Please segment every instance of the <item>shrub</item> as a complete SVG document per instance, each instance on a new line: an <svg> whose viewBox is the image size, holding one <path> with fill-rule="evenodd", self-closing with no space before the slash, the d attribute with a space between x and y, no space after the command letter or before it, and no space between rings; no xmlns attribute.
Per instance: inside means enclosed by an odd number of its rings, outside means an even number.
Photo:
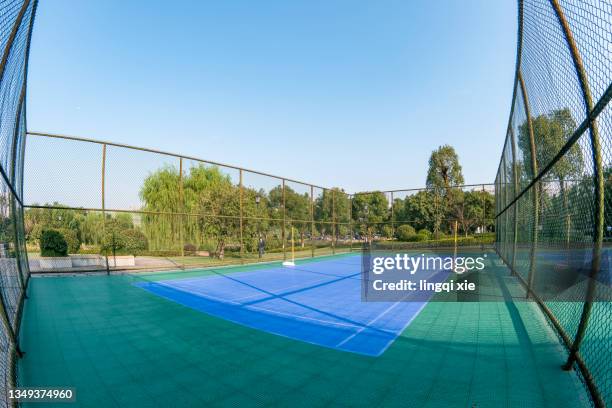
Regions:
<svg viewBox="0 0 612 408"><path fill-rule="evenodd" d="M148 241L145 235L141 231L134 229L127 229L120 232L123 236L124 249L130 254L135 255L144 251L148 248Z"/></svg>
<svg viewBox="0 0 612 408"><path fill-rule="evenodd" d="M397 239L401 241L407 241L411 240L412 237L416 235L415 229L412 226L408 225L401 225L396 229L395 234Z"/></svg>
<svg viewBox="0 0 612 408"><path fill-rule="evenodd" d="M425 237L424 241L425 240L431 239L431 237L432 233L428 230L426 229L422 229L418 231L418 235L421 235Z"/></svg>
<svg viewBox="0 0 612 408"><path fill-rule="evenodd" d="M407 241L412 242L419 242L426 241L428 240L426 235L420 234L416 234L412 236L411 236L409 240Z"/></svg>
<svg viewBox="0 0 612 408"><path fill-rule="evenodd" d="M148 241L145 235L140 230L130 229L121 230L113 229L106 232L102 242L101 251L103 253L110 254L114 252L116 254L125 254L134 255L144 252L148 247Z"/></svg>
<svg viewBox="0 0 612 408"><path fill-rule="evenodd" d="M41 232L40 242L41 256L46 257L64 257L68 255L68 245L63 235L57 230L48 229Z"/></svg>
<svg viewBox="0 0 612 408"><path fill-rule="evenodd" d="M77 233L74 229L65 228L57 230L63 235L68 247L68 253L74 254L78 252L81 246L81 242L78 237Z"/></svg>
<svg viewBox="0 0 612 408"><path fill-rule="evenodd" d="M184 252L185 253L192 254L196 252L197 250L197 249L196 245L190 243L186 243L183 248Z"/></svg>

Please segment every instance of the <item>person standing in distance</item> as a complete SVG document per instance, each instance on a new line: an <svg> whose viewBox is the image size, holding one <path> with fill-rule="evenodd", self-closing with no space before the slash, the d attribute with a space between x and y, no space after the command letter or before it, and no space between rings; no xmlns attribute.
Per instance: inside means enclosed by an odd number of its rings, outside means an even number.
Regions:
<svg viewBox="0 0 612 408"><path fill-rule="evenodd" d="M262 236L260 235L258 243L258 248L259 258L261 259L263 256L265 248L265 242Z"/></svg>

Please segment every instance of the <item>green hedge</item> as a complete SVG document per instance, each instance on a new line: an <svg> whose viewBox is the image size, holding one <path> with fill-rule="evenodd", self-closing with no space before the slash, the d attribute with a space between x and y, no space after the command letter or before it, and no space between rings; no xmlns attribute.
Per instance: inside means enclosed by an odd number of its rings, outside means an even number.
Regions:
<svg viewBox="0 0 612 408"><path fill-rule="evenodd" d="M57 230L62 234L68 246L68 253L74 254L79 252L81 246L81 242L77 234L76 230L67 228L63 228Z"/></svg>
<svg viewBox="0 0 612 408"><path fill-rule="evenodd" d="M141 231L134 229L129 229L119 230L114 228L105 233L100 251L102 254L131 255L137 255L146 252L148 247L148 241L145 235Z"/></svg>
<svg viewBox="0 0 612 408"><path fill-rule="evenodd" d="M420 233L415 235L419 240L409 241L411 242L385 241L377 241L374 246L378 249L400 250L404 249L428 248L447 247L453 247L455 243L453 237L447 237L439 239L424 239L425 235ZM457 246L464 246L487 245L493 244L495 240L495 233L487 233L463 237L458 237L457 242Z"/></svg>
<svg viewBox="0 0 612 408"><path fill-rule="evenodd" d="M68 256L68 245L66 240L61 232L57 230L53 229L48 229L41 232L40 243L41 256L46 257L64 257Z"/></svg>

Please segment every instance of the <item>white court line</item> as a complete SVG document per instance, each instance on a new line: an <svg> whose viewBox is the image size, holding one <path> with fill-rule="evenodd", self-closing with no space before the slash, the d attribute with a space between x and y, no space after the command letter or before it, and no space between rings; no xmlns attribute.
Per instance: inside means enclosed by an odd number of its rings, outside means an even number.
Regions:
<svg viewBox="0 0 612 408"><path fill-rule="evenodd" d="M186 284L185 285L175 286L167 286L176 289L185 289L184 291L195 294L206 296L206 292L202 292L196 289L205 289L198 285L194 285ZM255 294L228 300L237 303L242 301L260 296L262 296L262 291ZM283 291L297 287L303 286L303 281L301 284L297 284L286 287L275 289L273 290L279 291ZM308 282L308 284L316 284L328 282L331 280L327 279L321 279L314 281ZM251 287L250 283L242 282L237 280L229 279L234 283L243 285ZM281 296L274 293L269 294L264 292L263 295L264 297L269 296L274 296L278 297ZM252 287L253 290L257 290L256 288Z"/></svg>
<svg viewBox="0 0 612 408"><path fill-rule="evenodd" d="M337 275L327 274L320 272L312 271L305 269L295 268L291 267L291 268L280 266L275 266L275 267L235 272L228 274L216 270L222 268L210 269L219 273L192 277L178 277L167 279L163 279L156 281L152 280L148 282L166 282L175 281L188 282L211 281L219 279L224 279L236 277L253 276L261 272L268 274L277 273L287 274L286 270L294 273L297 271L302 273L317 274L326 276L343 278L343 276ZM320 264L326 261L316 261L312 263ZM298 268L301 264L297 264ZM229 265L224 267L229 268ZM191 273L192 271L187 272Z"/></svg>
<svg viewBox="0 0 612 408"><path fill-rule="evenodd" d="M376 355L379 356L383 354L395 340L395 338L401 335L412 322L420 313L424 308L424 307L428 305L429 301L433 296L432 294L429 299L427 301L423 301L423 303L414 314L403 327L400 331L396 333L396 337L389 340L385 346L380 352L380 353ZM440 273L444 271L442 270L435 272L437 273L432 276L435 276Z"/></svg>
<svg viewBox="0 0 612 408"><path fill-rule="evenodd" d="M278 291L286 291L286 290L294 288L303 286L303 282L300 284L296 284L289 286L277 289L274 290ZM235 299L237 300L235 301L243 301L247 299L253 298L257 296L261 295L261 293L256 293L258 294L255 294ZM328 279L322 279L316 281L308 282L309 285L323 283L328 282L332 282ZM276 297L280 297L280 295L273 293L271 294ZM266 294L267 296L271 296L270 294ZM304 289L308 289L305 286Z"/></svg>
<svg viewBox="0 0 612 408"><path fill-rule="evenodd" d="M349 323L337 322L322 319L281 312L276 310L253 306L247 306L246 308L263 311L282 316L291 317L299 319L315 321L320 323L324 323L333 326L339 326L355 328L363 328L363 326ZM238 306L243 306L243 305L234 301L217 297L210 295L200 295L165 284L157 283L160 285L167 287L171 289L198 296L223 303L229 303ZM396 332L390 332L383 329L376 329L379 331L385 332L393 335ZM171 300L180 303L172 299Z"/></svg>
<svg viewBox="0 0 612 408"><path fill-rule="evenodd" d="M366 325L361 327L359 330L352 334L336 345L336 347L339 347L343 345L358 335L375 322L394 308L402 302L400 300L389 307L377 316L372 320L366 323ZM390 332L393 334L396 332Z"/></svg>
<svg viewBox="0 0 612 408"><path fill-rule="evenodd" d="M238 273L230 275L212 276L203 278L190 278L182 279L162 280L157 282L181 282L186 284L179 286L190 289L194 288L190 283L196 283L212 281L216 278L224 278L235 283L249 286L253 285L247 282L243 282L233 277L239 274ZM336 275L329 275L324 273L299 269L297 270L302 273L306 273L314 275L322 275L326 277L319 280L311 281L306 284L310 285L328 282L333 283L338 279L343 280L352 278ZM261 295L259 292L255 294L233 299L236 302L254 298ZM302 286L304 282L290 286L277 289L273 289L276 291L283 291ZM201 292L197 290L193 290L189 293L194 293L201 294ZM249 276L253 276L253 274L260 271L254 271L249 273ZM285 268L288 269L293 271L293 268ZM273 295L278 296L277 294L273 293ZM253 290L257 290L254 287Z"/></svg>
<svg viewBox="0 0 612 408"><path fill-rule="evenodd" d="M428 300L427 302L423 302L423 303L414 314L403 327L399 332L395 333L396 335L394 338L390 339L377 356L379 356L383 354L395 340L412 322L420 313L423 309L428 303Z"/></svg>

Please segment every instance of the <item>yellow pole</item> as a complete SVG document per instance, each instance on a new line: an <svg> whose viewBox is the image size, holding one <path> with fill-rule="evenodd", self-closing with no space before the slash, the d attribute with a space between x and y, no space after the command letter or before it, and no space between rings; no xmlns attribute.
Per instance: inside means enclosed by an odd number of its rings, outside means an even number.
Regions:
<svg viewBox="0 0 612 408"><path fill-rule="evenodd" d="M456 219L454 222L454 265L456 264L457 250L457 244L458 240L457 238L458 224Z"/></svg>
<svg viewBox="0 0 612 408"><path fill-rule="evenodd" d="M291 227L291 237L292 255L292 261L295 262L295 258L294 243L294 228L292 224Z"/></svg>

